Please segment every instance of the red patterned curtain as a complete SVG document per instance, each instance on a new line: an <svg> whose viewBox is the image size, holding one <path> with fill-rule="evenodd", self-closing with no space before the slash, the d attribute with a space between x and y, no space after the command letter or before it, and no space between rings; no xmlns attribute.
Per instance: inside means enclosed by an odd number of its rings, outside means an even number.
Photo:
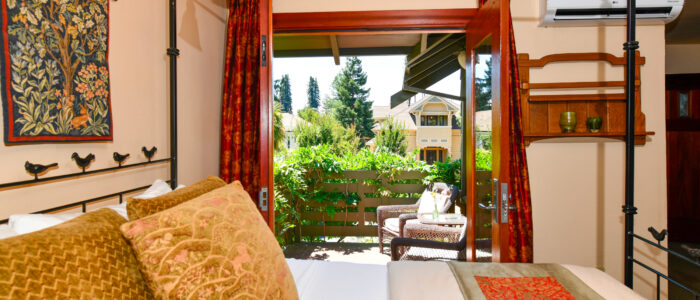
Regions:
<svg viewBox="0 0 700 300"><path fill-rule="evenodd" d="M228 0L229 12L223 90L220 165L220 175L227 183L239 179L251 196L257 195L260 179L259 158L260 132L260 100L258 75L260 66L260 39L259 6L257 0Z"/></svg>
<svg viewBox="0 0 700 300"><path fill-rule="evenodd" d="M509 254L511 262L533 262L533 233L532 210L528 166L523 135L521 99L517 55L512 20L510 20L510 36L509 40L510 44L510 96L510 117L511 115L509 142L510 147L511 189L516 210L510 210L509 227L511 233Z"/></svg>
<svg viewBox="0 0 700 300"><path fill-rule="evenodd" d="M509 57L510 71L509 77L510 85L510 132L509 138L510 158L511 190L516 210L511 210L509 219L510 241L509 257L511 262L533 262L533 233L532 210L528 167L522 127L522 117L520 85L516 47L513 28L512 19L509 17L509 33L510 53ZM479 4L484 5L488 0L481 0Z"/></svg>

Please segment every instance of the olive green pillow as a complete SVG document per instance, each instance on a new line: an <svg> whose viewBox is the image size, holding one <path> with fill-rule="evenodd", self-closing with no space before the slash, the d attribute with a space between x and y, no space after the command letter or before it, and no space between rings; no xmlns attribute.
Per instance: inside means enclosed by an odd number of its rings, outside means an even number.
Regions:
<svg viewBox="0 0 700 300"><path fill-rule="evenodd" d="M0 299L152 299L153 297L139 269L139 265L130 246L123 237L118 227L127 221L111 209L104 208L84 215L55 226L31 233L0 240Z"/></svg>
<svg viewBox="0 0 700 300"><path fill-rule="evenodd" d="M155 296L160 299L298 299L295 283L278 243L247 192L243 188L239 181L228 185L166 210L122 225L121 230L134 249L143 274Z"/></svg>
<svg viewBox="0 0 700 300"><path fill-rule="evenodd" d="M197 197L203 194L226 185L226 184L221 178L214 176L210 176L194 184L181 188L157 197L146 199L127 198L127 213L130 220L136 220L172 207Z"/></svg>

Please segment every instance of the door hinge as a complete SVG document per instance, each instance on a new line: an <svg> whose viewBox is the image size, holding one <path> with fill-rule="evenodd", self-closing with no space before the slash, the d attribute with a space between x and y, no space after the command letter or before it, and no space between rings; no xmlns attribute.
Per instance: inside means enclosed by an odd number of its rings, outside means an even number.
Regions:
<svg viewBox="0 0 700 300"><path fill-rule="evenodd" d="M263 187L259 193L259 207L261 211L268 211L268 210L269 191L268 187Z"/></svg>

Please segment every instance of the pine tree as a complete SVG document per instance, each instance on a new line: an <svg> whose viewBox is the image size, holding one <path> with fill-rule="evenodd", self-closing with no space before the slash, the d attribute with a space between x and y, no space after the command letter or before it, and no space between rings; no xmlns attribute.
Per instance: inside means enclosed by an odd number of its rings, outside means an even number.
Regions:
<svg viewBox="0 0 700 300"><path fill-rule="evenodd" d="M363 140L373 138L374 134L371 130L376 122L372 117L372 102L367 100L369 93L369 89L363 88L367 81L367 75L363 72L360 59L356 57L347 58L344 68L336 76L332 84L334 100L338 102L338 107L334 109L334 115L342 125L346 127L355 126L357 135Z"/></svg>
<svg viewBox="0 0 700 300"><path fill-rule="evenodd" d="M308 107L315 109L318 109L320 104L320 95L318 83L315 77L310 76L307 90L308 100Z"/></svg>
<svg viewBox="0 0 700 300"><path fill-rule="evenodd" d="M487 67L483 78L475 78L476 94L476 111L491 110L492 91L492 86L491 63L491 59L487 59L486 62Z"/></svg>
<svg viewBox="0 0 700 300"><path fill-rule="evenodd" d="M275 84L277 90L275 93L276 97L282 106L282 112L291 113L292 111L292 98L290 80L289 75L285 73L279 81L279 85Z"/></svg>

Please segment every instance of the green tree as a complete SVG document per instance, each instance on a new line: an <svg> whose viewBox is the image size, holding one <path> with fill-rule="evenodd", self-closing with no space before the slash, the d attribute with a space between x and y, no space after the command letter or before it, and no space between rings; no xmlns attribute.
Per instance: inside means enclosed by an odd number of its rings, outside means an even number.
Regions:
<svg viewBox="0 0 700 300"><path fill-rule="evenodd" d="M297 144L300 148L324 145L328 145L334 153L338 154L351 153L356 151L360 144L360 140L356 135L354 126L346 127L342 126L337 120L330 115L326 114L321 114L312 109L307 109L300 111L300 117L305 121L298 124L294 130Z"/></svg>
<svg viewBox="0 0 700 300"><path fill-rule="evenodd" d="M406 154L407 142L405 136L406 132L405 125L392 117L390 117L381 123L380 129L375 138L377 149L385 149L390 152L403 156Z"/></svg>
<svg viewBox="0 0 700 300"><path fill-rule="evenodd" d="M345 127L356 126L356 134L363 139L362 144L367 139L374 137L374 133L371 131L375 123L372 117L372 102L367 100L370 89L365 89L364 86L367 82L367 75L362 69L361 60L355 56L347 59L344 67L336 76L332 84L334 101L339 102L333 113L340 123Z"/></svg>
<svg viewBox="0 0 700 300"><path fill-rule="evenodd" d="M274 93L277 100L281 105L281 112L292 113L292 97L290 81L289 74L284 74L277 84L275 81L274 87L277 89Z"/></svg>
<svg viewBox="0 0 700 300"><path fill-rule="evenodd" d="M475 78L476 94L476 111L491 110L492 90L492 82L491 67L492 69L491 59L487 59L486 62L487 68L485 69L483 78Z"/></svg>
<svg viewBox="0 0 700 300"><path fill-rule="evenodd" d="M281 106L278 102L274 103L273 124L273 142L274 150L278 150L284 145L285 133L285 129L282 120L282 115Z"/></svg>
<svg viewBox="0 0 700 300"><path fill-rule="evenodd" d="M318 109L320 104L320 95L318 83L315 77L310 76L307 90L308 102L308 107L315 109Z"/></svg>
<svg viewBox="0 0 700 300"><path fill-rule="evenodd" d="M280 79L278 79L273 81L273 101L279 103L280 101L279 93L280 89Z"/></svg>

